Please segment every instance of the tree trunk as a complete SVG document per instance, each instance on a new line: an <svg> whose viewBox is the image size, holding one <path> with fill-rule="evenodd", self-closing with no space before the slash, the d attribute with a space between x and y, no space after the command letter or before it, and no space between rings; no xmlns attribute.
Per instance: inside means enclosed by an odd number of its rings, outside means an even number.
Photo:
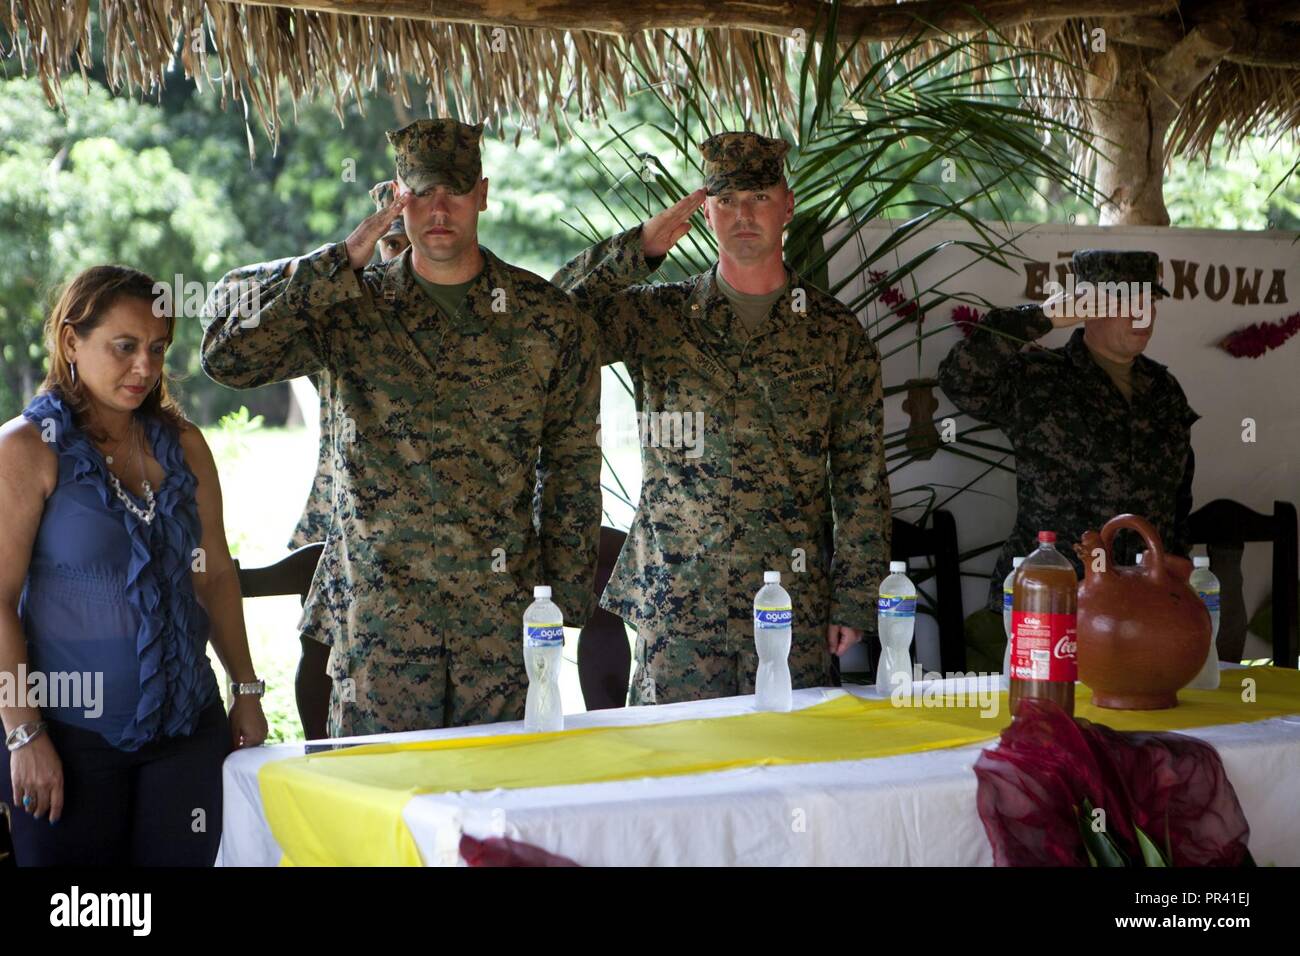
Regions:
<svg viewBox="0 0 1300 956"><path fill-rule="evenodd" d="M1101 198L1100 221L1101 225L1137 224L1166 226L1171 221L1163 199L1164 137L1168 124L1158 124L1152 110L1149 91L1144 76L1146 53L1138 48L1116 45L1102 62L1104 70L1089 77L1088 97L1097 101L1092 108L1093 145L1098 150L1095 185Z"/></svg>
<svg viewBox="0 0 1300 956"><path fill-rule="evenodd" d="M1169 225L1170 219L1163 197L1166 136L1184 102L1221 60L1232 44L1230 32L1220 23L1199 25L1166 53L1161 54L1120 43L1112 43L1104 55L1094 60L1094 71L1088 79L1089 114L1097 156L1096 188L1102 199L1099 222L1103 225Z"/></svg>

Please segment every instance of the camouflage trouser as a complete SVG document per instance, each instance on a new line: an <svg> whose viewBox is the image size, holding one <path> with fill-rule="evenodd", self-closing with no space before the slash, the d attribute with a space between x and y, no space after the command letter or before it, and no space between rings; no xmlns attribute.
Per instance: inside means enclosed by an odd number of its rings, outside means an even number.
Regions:
<svg viewBox="0 0 1300 956"><path fill-rule="evenodd" d="M752 573L739 580L734 577L726 600L715 605L705 601L698 602L688 613L638 625L635 655L636 665L629 697L629 705L660 704L754 693L758 659L754 643ZM797 605L789 663L793 688L829 686L831 679L831 656L826 645L826 622L819 619L824 611Z"/></svg>
<svg viewBox="0 0 1300 956"><path fill-rule="evenodd" d="M524 666L485 667L477 655L449 653L444 648L432 648L419 660L385 660L370 656L330 652L329 672L333 682L328 717L328 736L335 737L523 720L527 686Z"/></svg>

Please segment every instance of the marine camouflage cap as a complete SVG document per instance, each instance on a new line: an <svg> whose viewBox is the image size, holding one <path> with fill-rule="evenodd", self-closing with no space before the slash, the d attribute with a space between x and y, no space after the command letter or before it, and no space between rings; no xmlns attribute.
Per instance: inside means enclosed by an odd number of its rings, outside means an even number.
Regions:
<svg viewBox="0 0 1300 956"><path fill-rule="evenodd" d="M397 149L396 166L399 179L415 193L422 193L436 185L443 184L462 194L472 189L481 177L481 163L479 143L484 124L468 125L452 119L420 119L399 130L387 132L387 140Z"/></svg>
<svg viewBox="0 0 1300 956"><path fill-rule="evenodd" d="M781 181L784 174L784 158L791 145L783 139L767 138L751 132L728 132L714 135L705 140L700 148L704 158L705 187L707 195L717 195L726 190L756 190L770 187Z"/></svg>
<svg viewBox="0 0 1300 956"><path fill-rule="evenodd" d="M382 211L396 199L396 191L393 181L385 181L374 185L368 193L375 203L377 212ZM390 224L383 236L397 235L406 236L403 216L399 215Z"/></svg>
<svg viewBox="0 0 1300 956"><path fill-rule="evenodd" d="M1156 252L1142 251L1090 249L1075 251L1072 256L1072 269L1076 284L1084 282L1095 283L1104 282L1149 283L1155 296L1169 296L1168 292L1159 282L1159 256Z"/></svg>

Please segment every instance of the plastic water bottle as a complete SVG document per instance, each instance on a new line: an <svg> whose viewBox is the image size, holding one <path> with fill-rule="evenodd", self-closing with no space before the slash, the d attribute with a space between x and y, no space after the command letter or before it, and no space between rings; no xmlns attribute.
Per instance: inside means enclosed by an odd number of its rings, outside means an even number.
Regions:
<svg viewBox="0 0 1300 956"><path fill-rule="evenodd" d="M878 600L878 630L882 651L877 673L876 689L887 696L901 688L904 693L909 692L911 684L911 662L909 650L914 636L916 605L916 588L906 575L907 565L902 561L891 561L889 567L890 573L880 584Z"/></svg>
<svg viewBox="0 0 1300 956"><path fill-rule="evenodd" d="M787 712L792 709L792 681L788 661L792 643L792 604L790 596L780 585L780 571L764 571L764 586L758 592L754 601L754 624L755 646L759 661L755 684L756 696L755 709L762 711Z"/></svg>
<svg viewBox="0 0 1300 956"><path fill-rule="evenodd" d="M1003 614L1004 632L1006 636L1006 645L1001 673L1009 676L1010 666L1011 638L1011 628L1013 597L1013 583L1015 572L1025 560L1023 556L1013 557L1013 568L1003 581Z"/></svg>
<svg viewBox="0 0 1300 956"><path fill-rule="evenodd" d="M1204 556L1193 557L1194 570L1188 582L1203 602L1210 614L1212 624L1210 644L1206 660L1200 672L1187 686L1193 689L1217 689L1220 683L1220 673L1216 642L1220 621L1220 583L1216 576L1209 570L1209 558Z"/></svg>
<svg viewBox="0 0 1300 956"><path fill-rule="evenodd" d="M550 732L563 730L563 715L559 681L564 639L562 612L551 600L551 587L538 585L534 590L535 601L526 609L523 620L524 661L529 682L527 694L524 726L525 732Z"/></svg>

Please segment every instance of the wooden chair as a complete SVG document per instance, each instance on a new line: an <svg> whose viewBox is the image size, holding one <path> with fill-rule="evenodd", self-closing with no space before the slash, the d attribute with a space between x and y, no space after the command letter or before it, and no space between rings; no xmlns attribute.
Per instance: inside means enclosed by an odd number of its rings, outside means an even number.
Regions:
<svg viewBox="0 0 1300 956"><path fill-rule="evenodd" d="M586 707L591 710L616 708L626 706L631 655L623 619L597 605L580 633L578 648L578 663L580 683ZM626 537L624 532L601 526L600 531L594 591L598 600L608 582Z"/></svg>
<svg viewBox="0 0 1300 956"><path fill-rule="evenodd" d="M320 739L326 736L326 721L332 682L326 670L329 653L329 646L310 638L300 636L301 652L295 678L295 698L305 739ZM236 562L242 597L247 598L287 595L298 595L304 602L324 547L323 543L312 543L296 550L280 561L265 567L245 569Z"/></svg>
<svg viewBox="0 0 1300 956"><path fill-rule="evenodd" d="M966 651L960 565L955 518L949 511L937 510L930 515L929 529L896 517L892 519L891 542L891 560L902 561L920 557L932 557L934 565L935 596L940 648L939 670L944 673L966 670ZM868 641L867 652L872 676L879 662L881 649L878 637ZM918 579L917 571L909 571L909 576L915 583ZM916 640L911 645L911 655L915 662ZM928 574L920 578L923 583L930 578Z"/></svg>
<svg viewBox="0 0 1300 956"><path fill-rule="evenodd" d="M1231 499L1215 499L1192 513L1188 520L1190 544L1206 544L1212 570L1221 582L1221 606L1220 639L1237 631L1244 642L1246 620L1240 563L1242 549L1247 542L1272 542L1272 645L1274 665L1296 668L1300 644L1297 635L1300 619L1297 581L1300 576L1300 560L1297 556L1297 509L1291 502L1275 501L1272 515L1258 513ZM1240 650L1234 656L1240 659Z"/></svg>

